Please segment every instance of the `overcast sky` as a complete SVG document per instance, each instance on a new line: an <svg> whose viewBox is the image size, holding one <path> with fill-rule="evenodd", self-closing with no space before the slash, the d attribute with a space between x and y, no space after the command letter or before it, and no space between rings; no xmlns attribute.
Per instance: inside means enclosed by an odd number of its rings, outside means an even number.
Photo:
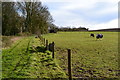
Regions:
<svg viewBox="0 0 120 80"><path fill-rule="evenodd" d="M60 27L62 26L63 27L69 26L71 27L75 26L73 27L81 27L79 26L89 28L91 30L99 29L114 28L118 28L118 4L119 0L35 0L38 1L42 1L43 5L46 5L49 9L50 12L52 16L55 21L54 24L55 24ZM4 1L22 1L20 0L1 0ZM27 1L31 1L29 0L24 0Z"/></svg>
<svg viewBox="0 0 120 80"><path fill-rule="evenodd" d="M119 0L41 0L44 5L48 6L50 12L53 17L53 18L55 21L54 23L58 26L64 26L62 27L71 26L80 27L80 26L88 28L91 30L98 29L113 28L117 28L118 26L118 4Z"/></svg>

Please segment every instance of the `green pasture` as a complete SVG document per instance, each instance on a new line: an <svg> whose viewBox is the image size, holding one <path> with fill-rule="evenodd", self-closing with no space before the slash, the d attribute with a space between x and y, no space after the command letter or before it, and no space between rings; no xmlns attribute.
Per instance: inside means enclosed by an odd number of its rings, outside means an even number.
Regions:
<svg viewBox="0 0 120 80"><path fill-rule="evenodd" d="M66 78L66 75L59 66L52 58L52 53L50 51L46 51L45 48L39 38L30 37L27 37L23 38L19 40L12 45L11 44L10 48L4 49L2 51L2 78L32 78L30 79L35 78L42 78L40 79L49 78L57 78L61 77L62 78Z"/></svg>
<svg viewBox="0 0 120 80"><path fill-rule="evenodd" d="M49 40L49 42L55 41L55 49L56 53L55 56L56 60L60 66L66 73L67 75L67 50L68 48L72 50L72 76L75 77L79 78L82 77L89 77L106 78L117 78L118 76L118 41L118 32L60 32L56 33L50 33L42 36ZM96 38L94 37L90 37L90 33L98 34L99 33L103 34L104 36L102 40L96 40Z"/></svg>

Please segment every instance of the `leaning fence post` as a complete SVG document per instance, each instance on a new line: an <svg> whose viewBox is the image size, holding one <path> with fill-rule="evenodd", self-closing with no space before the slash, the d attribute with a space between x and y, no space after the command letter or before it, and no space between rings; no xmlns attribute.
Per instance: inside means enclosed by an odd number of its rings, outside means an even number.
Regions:
<svg viewBox="0 0 120 80"><path fill-rule="evenodd" d="M54 45L55 45L53 41L52 43L52 57L54 60Z"/></svg>
<svg viewBox="0 0 120 80"><path fill-rule="evenodd" d="M41 36L39 36L38 37L41 41Z"/></svg>
<svg viewBox="0 0 120 80"><path fill-rule="evenodd" d="M72 76L71 69L71 51L72 50L68 49L68 70L69 80L72 80Z"/></svg>
<svg viewBox="0 0 120 80"><path fill-rule="evenodd" d="M46 50L49 50L48 45L48 40L46 40Z"/></svg>

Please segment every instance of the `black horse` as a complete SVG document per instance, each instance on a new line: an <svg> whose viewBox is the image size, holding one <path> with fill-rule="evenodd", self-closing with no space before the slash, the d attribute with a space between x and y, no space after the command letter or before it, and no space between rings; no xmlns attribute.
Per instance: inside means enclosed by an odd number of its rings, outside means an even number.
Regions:
<svg viewBox="0 0 120 80"><path fill-rule="evenodd" d="M94 34L91 33L90 36L93 37L94 37Z"/></svg>

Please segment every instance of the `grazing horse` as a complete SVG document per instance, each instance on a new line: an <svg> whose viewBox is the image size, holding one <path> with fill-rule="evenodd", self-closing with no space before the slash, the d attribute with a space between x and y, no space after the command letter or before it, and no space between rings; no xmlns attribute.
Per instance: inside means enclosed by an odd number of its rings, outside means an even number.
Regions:
<svg viewBox="0 0 120 80"><path fill-rule="evenodd" d="M102 40L103 36L102 34L97 34L96 37L96 39L100 39L101 38Z"/></svg>
<svg viewBox="0 0 120 80"><path fill-rule="evenodd" d="M93 37L94 37L94 34L91 33L90 36Z"/></svg>

